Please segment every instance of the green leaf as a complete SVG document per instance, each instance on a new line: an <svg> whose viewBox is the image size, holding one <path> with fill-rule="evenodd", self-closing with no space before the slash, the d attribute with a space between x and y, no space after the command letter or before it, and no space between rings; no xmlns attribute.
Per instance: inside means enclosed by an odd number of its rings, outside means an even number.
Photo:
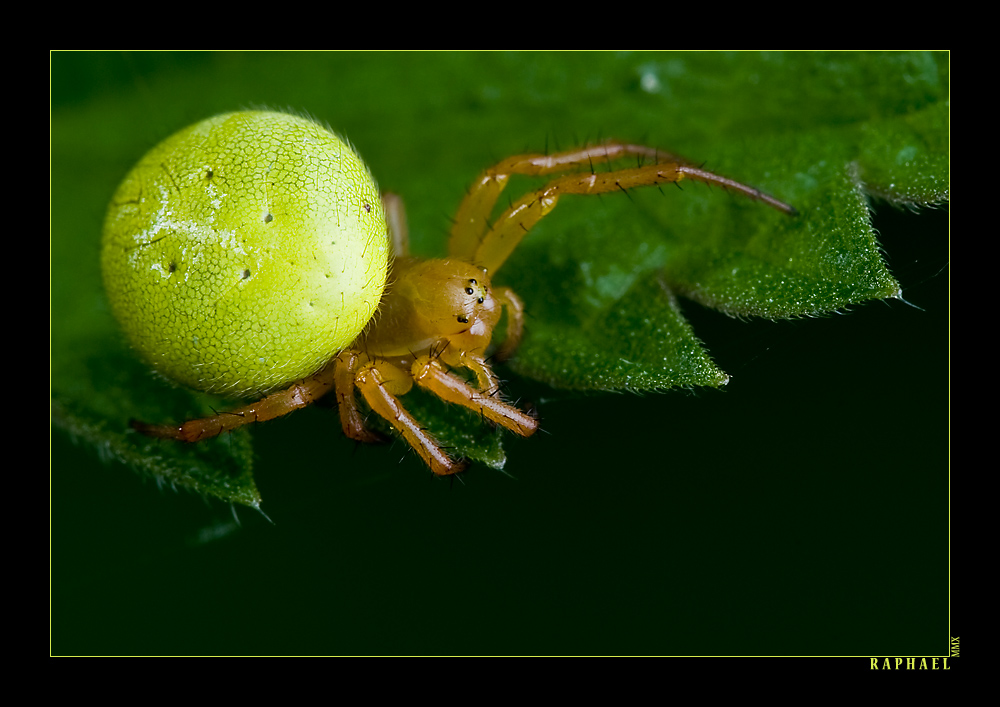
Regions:
<svg viewBox="0 0 1000 707"><path fill-rule="evenodd" d="M838 311L871 300L900 297L902 288L886 268L870 219L871 197L909 208L948 202L948 57L945 53L393 54L56 54L52 64L51 274L53 423L86 445L160 481L253 507L258 503L248 433L194 446L149 441L129 431L129 418L165 423L207 413L226 404L158 382L125 348L104 302L97 264L103 210L119 180L142 154L173 131L214 113L258 105L305 110L351 138L385 189L401 194L407 202L414 251L426 255L444 255L449 217L473 177L488 164L515 153L567 148L608 135L661 147L775 195L800 211L796 218L702 184L635 190L627 196L564 197L556 210L536 227L495 279L519 292L529 308L525 339L509 369L551 385L578 389L659 390L679 386L720 386L727 381L683 315L701 305L738 317L791 318ZM473 416L412 393L404 402L455 452L498 468L505 460L498 436ZM515 179L508 189L513 199L545 180ZM328 415L331 434L340 428L332 411L298 413Z"/></svg>
<svg viewBox="0 0 1000 707"><path fill-rule="evenodd" d="M123 346L115 346L119 337L116 331L101 329L107 340L81 335L75 340L77 347L70 350L53 350L53 387L52 420L78 443L92 445L104 461L118 461L162 485L188 490L257 508L261 499L253 478L253 458L250 434L245 430L196 445L186 445L147 438L131 430L127 423L132 419L182 420L209 415L221 402L208 396L189 393L154 377L145 366Z"/></svg>

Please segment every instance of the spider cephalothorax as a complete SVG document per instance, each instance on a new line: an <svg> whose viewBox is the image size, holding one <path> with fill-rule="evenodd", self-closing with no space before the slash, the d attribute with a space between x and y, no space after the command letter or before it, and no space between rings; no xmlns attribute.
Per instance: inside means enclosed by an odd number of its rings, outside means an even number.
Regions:
<svg viewBox="0 0 1000 707"><path fill-rule="evenodd" d="M119 263L138 249L161 246L164 239L185 237L193 227L200 242L222 237L243 243L239 252L265 253L234 273L245 280L279 267L275 282L290 288L302 282L334 283L332 293L303 291L295 317L309 318L320 301L333 327L351 321L353 342L321 350L312 373L268 386L272 391L258 401L232 411L175 426L132 424L147 435L193 442L252 422L265 421L305 406L335 389L343 431L354 440L374 441L356 392L370 410L388 421L437 475L454 474L466 465L452 459L399 401L415 385L521 436L533 435L538 426L536 418L501 399L499 382L487 360L495 328L507 310L507 335L492 357L500 361L513 353L522 337L524 304L510 288L492 286L491 280L530 229L554 208L563 194L599 194L690 179L719 185L793 215L795 209L760 191L702 169L650 147L613 142L551 155L531 154L508 158L479 175L457 211L446 259L428 260L410 256L401 199L384 195L384 209L375 209L371 183L351 181L371 177L359 169L342 170L343 159L357 156L309 121L281 114L241 113L212 120L235 126L209 140L167 149L150 168L157 177L162 167L169 178L156 183L164 201L172 199L172 212L196 212L203 223L170 230L161 216L151 216L161 205L144 205L143 188L121 189L125 196L111 207L129 214L127 219L109 220L105 230L105 278L115 306L114 291L135 291L108 277L130 269ZM242 222L226 212L225 190L245 189L261 197L240 198L241 221L271 239L270 230L295 217L294 204L311 196L293 191L307 184L334 180L328 190L343 199L329 208L335 219L309 221L301 238L320 237L307 256L287 256L268 239L256 251L238 227L228 232L213 224ZM245 167L246 156L218 148L210 155L182 153L177 161L192 174L172 172L171 152L197 150L203 144L224 145L229 138L234 152L246 146L245 132L260 134L277 146L267 155L266 169L251 168L238 184L226 177ZM495 220L489 219L497 200L512 174L556 177L513 203ZM376 316L368 294L359 296L336 278L354 265L350 258L360 261L361 275L346 280L384 287ZM278 355L270 349L243 345L225 355L248 357L233 370L249 370ZM236 323L246 331L266 330L261 339L281 349L287 334L270 336L270 318ZM315 256L331 244L356 243L356 255L329 265L330 255ZM594 164L611 162L632 156L640 165L609 171L594 171ZM281 162L286 152L295 156L304 149L325 150L308 161ZM305 278L288 267L312 268L311 260L323 260L325 271ZM182 326L166 343L175 347L193 339ZM327 305L338 298L358 303L345 313ZM394 258L387 277L384 261L375 256L391 248ZM169 281L178 266L173 255L168 274L147 289ZM127 331L146 326L119 314ZM288 136L300 130L312 131L308 141ZM282 237L289 241L295 249L299 237L295 231ZM279 182L269 175L285 172L292 177ZM461 368L471 373L469 380L456 374ZM327 139L332 147L310 147ZM315 174L297 174L295 170L321 170ZM137 345L151 361L156 355ZM134 234L133 221L144 227ZM241 380L227 381L237 389ZM138 182L146 177L140 166ZM164 265L154 258L160 274Z"/></svg>

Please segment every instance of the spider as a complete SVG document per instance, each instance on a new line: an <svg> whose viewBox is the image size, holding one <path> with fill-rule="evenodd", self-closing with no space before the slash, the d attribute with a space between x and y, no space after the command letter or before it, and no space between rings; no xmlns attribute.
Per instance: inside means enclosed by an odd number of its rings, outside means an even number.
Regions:
<svg viewBox="0 0 1000 707"><path fill-rule="evenodd" d="M523 334L525 305L514 291L490 282L532 226L552 211L562 196L604 194L688 179L717 185L794 216L794 208L756 189L711 172L654 148L621 142L608 143L552 154L524 154L510 157L480 173L459 207L450 234L448 258L422 259L410 255L402 200L393 194L382 195L394 254L389 284L382 295L378 312L361 334L317 372L249 405L177 426L132 422L132 427L148 436L194 442L255 422L266 421L309 405L334 390L343 431L349 438L366 443L380 438L368 428L355 391L373 412L388 421L436 475L451 475L466 469L466 461L453 459L407 410L399 400L416 385L524 438L533 434L540 426L535 415L501 399L499 381L491 366L488 353L494 330L506 308L508 320L506 337L492 357L500 362L516 351ZM548 176L551 181L518 199L492 223L488 220L511 175ZM593 165L632 159L638 165L598 172ZM452 373L456 368L470 371L470 382Z"/></svg>

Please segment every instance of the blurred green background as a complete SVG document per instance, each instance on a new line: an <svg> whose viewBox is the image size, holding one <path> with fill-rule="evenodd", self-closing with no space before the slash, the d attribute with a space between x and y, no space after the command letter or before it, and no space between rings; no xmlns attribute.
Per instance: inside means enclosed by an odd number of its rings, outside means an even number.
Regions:
<svg viewBox="0 0 1000 707"><path fill-rule="evenodd" d="M683 301L684 311L720 366L734 377L726 389L648 395L567 393L502 371L512 396L538 404L544 431L529 440L506 439L507 474L477 466L457 481L434 479L402 445L358 447L341 436L335 412L317 407L253 429L256 481L272 524L249 508L230 506L146 481L54 427L51 444L51 652L133 654L784 654L943 655L948 635L948 209L912 214L875 201L874 223L908 302L869 303L842 316L787 322L740 322ZM476 171L506 155L610 134L713 160L713 134L769 129L775 111L802 114L794 86L766 80L770 61L817 61L822 57L709 54L56 53L52 55L52 361L60 367L91 340L117 335L111 323L94 328L105 311L97 261L104 208L119 180L143 153L174 130L221 111L263 106L307 112L352 138L381 184L406 198L415 251L441 254L450 216ZM682 79L688 64L715 64L719 72L753 69L767 101L734 103L730 112L697 113L703 95ZM649 67L657 67L664 84L652 91Z"/></svg>

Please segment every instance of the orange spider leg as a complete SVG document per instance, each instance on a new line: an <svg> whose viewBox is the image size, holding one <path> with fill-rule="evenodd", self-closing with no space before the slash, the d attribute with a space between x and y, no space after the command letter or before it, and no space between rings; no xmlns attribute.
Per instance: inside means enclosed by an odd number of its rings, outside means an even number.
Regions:
<svg viewBox="0 0 1000 707"><path fill-rule="evenodd" d="M355 376L356 385L373 411L388 421L403 437L410 446L416 451L436 475L454 474L464 470L468 464L452 461L436 441L402 405L396 396L404 394L412 385L412 381L407 374L390 364L379 365L371 360L359 367Z"/></svg>
<svg viewBox="0 0 1000 707"><path fill-rule="evenodd" d="M348 438L367 443L382 441L380 436L365 425L364 417L358 407L354 392L356 384L357 372L360 366L370 361L368 357L355 351L347 351L339 355L335 360L335 385L339 414L343 431Z"/></svg>
<svg viewBox="0 0 1000 707"><path fill-rule="evenodd" d="M439 362L429 356L420 356L412 366L413 377L419 386L433 393L445 401L462 406L515 433L525 437L532 435L538 429L538 421L532 416L501 400L493 394L479 390L445 371Z"/></svg>
<svg viewBox="0 0 1000 707"><path fill-rule="evenodd" d="M477 177L456 213L448 250L452 257L460 257L471 261L489 224L488 219L500 194L506 186L511 175L542 176L586 167L591 172L596 161L610 162L631 155L652 159L656 163L687 163L683 158L653 148L616 142L610 142L600 145L552 154L526 154L511 157L485 170Z"/></svg>
<svg viewBox="0 0 1000 707"><path fill-rule="evenodd" d="M178 426L146 424L133 419L130 423L133 429L152 437L190 442L195 442L221 434L255 422L264 422L308 406L328 393L334 386L336 359L312 376L299 382L286 389L267 396L256 402L228 412L219 413L210 417L188 421Z"/></svg>
<svg viewBox="0 0 1000 707"><path fill-rule="evenodd" d="M385 193L381 196L386 216L394 258L409 256L408 224L406 217L405 207L402 199L399 195L392 193Z"/></svg>
<svg viewBox="0 0 1000 707"><path fill-rule="evenodd" d="M453 257L462 257L485 267L493 275L531 227L554 208L561 193L596 194L689 179L710 183L736 191L792 215L796 213L794 208L752 187L691 165L673 155L645 146L613 142L588 148L551 155L530 154L510 158L488 169L481 174L460 206L451 233L450 252ZM487 219L511 174L539 176L577 169L588 166L588 172L557 178L517 202L489 230ZM598 174L593 167L595 160L614 161L630 155L652 159L652 164Z"/></svg>
<svg viewBox="0 0 1000 707"><path fill-rule="evenodd" d="M751 198L757 199L789 214L796 214L794 208L751 187L692 166L672 163L662 163L604 173L571 174L554 179L546 185L522 198L501 215L494 225L483 237L474 257L474 261L492 273L499 269L523 238L539 220L552 211L562 194L580 194L589 195L620 191L625 192L633 188L680 181L686 178L714 184L737 191Z"/></svg>
<svg viewBox="0 0 1000 707"><path fill-rule="evenodd" d="M427 362L432 360L443 361L453 367L462 367L472 371L476 377L478 386L477 390L488 396L496 395L500 388L500 380L483 358L463 351L456 357L446 356L432 350L431 354L420 357L411 369L416 380L419 384L421 379L417 377L417 370L422 371Z"/></svg>
<svg viewBox="0 0 1000 707"><path fill-rule="evenodd" d="M497 349L493 357L497 361L501 362L507 360L517 348L520 343L523 334L524 314L525 310L523 302L509 287L493 287L493 296L502 306L506 307L508 315L506 335L504 341Z"/></svg>

